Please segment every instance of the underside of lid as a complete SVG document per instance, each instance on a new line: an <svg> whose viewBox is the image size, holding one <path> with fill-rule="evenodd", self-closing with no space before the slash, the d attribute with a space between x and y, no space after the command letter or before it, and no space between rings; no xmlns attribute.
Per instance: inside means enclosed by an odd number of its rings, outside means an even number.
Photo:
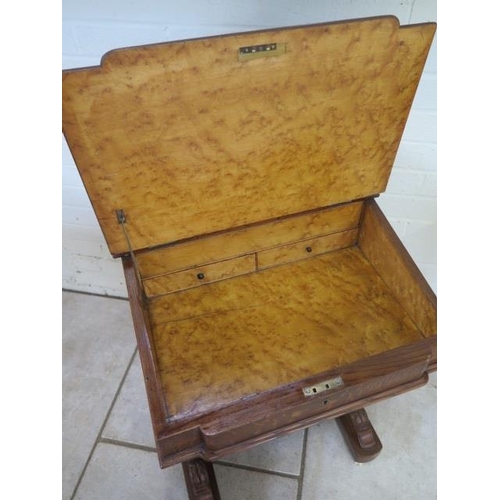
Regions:
<svg viewBox="0 0 500 500"><path fill-rule="evenodd" d="M118 256L130 250L115 213L121 209L125 215L128 238L135 251L378 194L385 189L435 29L432 23L400 27L396 17L385 17L223 36L121 49L105 54L99 67L63 71L63 130L112 254Z"/></svg>

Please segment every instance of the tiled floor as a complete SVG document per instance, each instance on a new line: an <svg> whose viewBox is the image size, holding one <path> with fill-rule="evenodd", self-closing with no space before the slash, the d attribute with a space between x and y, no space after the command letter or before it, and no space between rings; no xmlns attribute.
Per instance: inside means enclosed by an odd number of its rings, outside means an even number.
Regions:
<svg viewBox="0 0 500 500"><path fill-rule="evenodd" d="M187 500L181 466L161 470L158 465L128 303L128 301L63 291L63 500ZM227 458L217 463L215 469L223 500L429 500L436 497L436 374L427 386L369 407L368 413L384 445L381 455L373 462L361 465L354 463L345 446L335 421L327 421L310 428Z"/></svg>

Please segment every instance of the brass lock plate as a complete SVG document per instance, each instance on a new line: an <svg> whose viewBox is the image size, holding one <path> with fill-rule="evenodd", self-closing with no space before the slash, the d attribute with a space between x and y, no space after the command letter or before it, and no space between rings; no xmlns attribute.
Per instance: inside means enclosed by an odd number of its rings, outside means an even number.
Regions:
<svg viewBox="0 0 500 500"><path fill-rule="evenodd" d="M344 382L341 376L337 376L337 377L321 382L315 385L303 388L302 390L305 396L312 396L328 390L335 389L339 388L344 386Z"/></svg>
<svg viewBox="0 0 500 500"><path fill-rule="evenodd" d="M241 62L259 58L268 57L279 56L286 53L286 43L268 43L266 44L251 46L240 47L238 51L238 60Z"/></svg>

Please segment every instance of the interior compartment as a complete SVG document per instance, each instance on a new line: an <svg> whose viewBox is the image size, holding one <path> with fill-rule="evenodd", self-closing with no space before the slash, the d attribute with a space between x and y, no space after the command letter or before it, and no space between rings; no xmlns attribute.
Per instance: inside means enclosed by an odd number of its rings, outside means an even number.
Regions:
<svg viewBox="0 0 500 500"><path fill-rule="evenodd" d="M367 202L363 221L358 220L358 228L336 232L334 236L356 233L348 246L338 249L323 248L319 255L297 254L289 250L308 248L309 241L323 240L324 236L287 244L254 253L257 263L259 253L296 258L293 262L277 260L274 267L259 269L258 265L251 272L218 281L155 297L149 301L148 314L162 389L171 418L195 417L261 393L415 342L435 333L434 329L429 327L418 303L428 299L414 272L406 276L407 267L397 239L375 203ZM414 291L409 302L404 293L398 294L398 286ZM423 310L432 315L432 307L428 304ZM351 213L347 205L343 207L344 213ZM194 268L185 272L198 273L199 269ZM392 269L383 264L382 255Z"/></svg>

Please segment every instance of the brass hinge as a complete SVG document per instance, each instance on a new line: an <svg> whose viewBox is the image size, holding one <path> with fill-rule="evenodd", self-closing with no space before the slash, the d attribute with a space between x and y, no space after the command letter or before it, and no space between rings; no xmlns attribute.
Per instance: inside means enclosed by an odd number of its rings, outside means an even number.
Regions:
<svg viewBox="0 0 500 500"><path fill-rule="evenodd" d="M142 279L140 273L138 264L129 235L126 228L126 224L127 220L124 211L121 209L116 210L116 216L124 234L132 261L137 280L141 286L142 295L141 299L145 305L147 302L145 293L142 287Z"/></svg>
<svg viewBox="0 0 500 500"><path fill-rule="evenodd" d="M126 219L124 211L120 209L121 210L116 210L116 214L118 221L120 224L124 224L126 221Z"/></svg>

